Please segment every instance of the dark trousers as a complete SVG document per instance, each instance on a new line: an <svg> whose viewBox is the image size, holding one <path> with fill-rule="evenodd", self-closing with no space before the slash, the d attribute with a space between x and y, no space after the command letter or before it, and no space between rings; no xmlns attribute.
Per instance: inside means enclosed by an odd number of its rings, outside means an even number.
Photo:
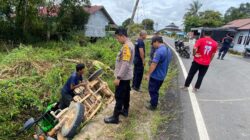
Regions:
<svg viewBox="0 0 250 140"><path fill-rule="evenodd" d="M116 87L115 92L115 96L116 102L114 110L114 117L119 117L120 112L124 110L124 111L128 111L129 107L130 97L130 89L131 91L130 84L130 80L120 80L120 82L119 86Z"/></svg>
<svg viewBox="0 0 250 140"><path fill-rule="evenodd" d="M69 107L70 103L73 99L73 95L69 94L71 93L64 92L62 89L61 93L61 97L60 101L59 108L62 109Z"/></svg>
<svg viewBox="0 0 250 140"><path fill-rule="evenodd" d="M144 68L143 64L139 64L141 65L134 65L134 71L133 80L132 87L137 90L139 90L141 85L142 77L143 79Z"/></svg>
<svg viewBox="0 0 250 140"><path fill-rule="evenodd" d="M193 60L192 65L189 71L188 76L185 83L185 87L189 87L190 83L191 83L193 78L197 71L199 71L197 82L196 81L195 88L198 89L199 89L201 85L203 79L207 71L209 66L201 65L194 61Z"/></svg>
<svg viewBox="0 0 250 140"><path fill-rule="evenodd" d="M218 58L220 58L221 57L223 59L227 53L229 49L229 47L223 47L219 50L219 54ZM222 56L221 55L222 53Z"/></svg>
<svg viewBox="0 0 250 140"><path fill-rule="evenodd" d="M150 78L148 88L151 99L150 101L151 105L151 106L156 107L157 107L158 103L159 94L159 90L163 82L163 81L155 79L151 77Z"/></svg>

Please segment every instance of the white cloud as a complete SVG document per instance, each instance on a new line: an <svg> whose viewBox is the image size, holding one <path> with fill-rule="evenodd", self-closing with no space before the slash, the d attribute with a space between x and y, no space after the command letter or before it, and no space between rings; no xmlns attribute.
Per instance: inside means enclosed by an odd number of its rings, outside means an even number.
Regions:
<svg viewBox="0 0 250 140"><path fill-rule="evenodd" d="M134 20L137 22L141 22L144 18L149 18L153 19L157 24L158 22L159 29L173 22L179 26L182 26L183 22L183 16L188 8L190 3L192 3L192 0L140 0L140 1L136 15ZM123 21L130 17L131 17L134 4L135 4L135 0L91 0L92 5L103 5L117 24L121 25ZM226 10L230 7L235 6L233 7L238 7L240 3L245 3L250 1L248 0L216 0L218 1L210 0L200 0L203 4L203 6L201 10L206 10L210 9L218 11L224 14Z"/></svg>

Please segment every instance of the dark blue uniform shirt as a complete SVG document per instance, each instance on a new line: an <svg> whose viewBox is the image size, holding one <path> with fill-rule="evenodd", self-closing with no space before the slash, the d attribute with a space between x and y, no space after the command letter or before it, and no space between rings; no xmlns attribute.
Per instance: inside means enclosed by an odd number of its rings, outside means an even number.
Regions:
<svg viewBox="0 0 250 140"><path fill-rule="evenodd" d="M83 77L82 76L78 76L76 72L72 73L72 74L67 81L62 90L64 92L72 95L73 97L74 94L72 89L71 91L71 84L75 86L76 85L78 85L81 81L82 83Z"/></svg>
<svg viewBox="0 0 250 140"><path fill-rule="evenodd" d="M139 49L142 48L143 48L144 54L145 56L145 45L143 40L142 39L138 39L135 43L135 53L134 64L142 64L143 63L141 57L140 58L140 53Z"/></svg>

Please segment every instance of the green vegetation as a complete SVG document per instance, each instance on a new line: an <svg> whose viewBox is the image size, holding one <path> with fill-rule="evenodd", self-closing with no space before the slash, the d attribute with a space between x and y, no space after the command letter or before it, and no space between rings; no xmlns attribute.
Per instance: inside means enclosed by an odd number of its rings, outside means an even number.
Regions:
<svg viewBox="0 0 250 140"><path fill-rule="evenodd" d="M89 15L82 9L83 4L90 5L90 0L61 0L59 5L57 1L51 0L47 1L41 0L32 1L24 0L1 0L0 3L0 39L8 42L17 43L22 42L27 43L48 40L52 39L54 40L63 39L67 39L68 36L70 36L70 32L80 30L82 30L87 22Z"/></svg>
<svg viewBox="0 0 250 140"><path fill-rule="evenodd" d="M184 20L185 30L187 32L191 30L191 28L200 27L219 27L223 25L224 24L223 19L223 18L220 12L212 10L207 10L203 12L200 12L201 6L202 8L202 3L199 2L201 1L195 0L197 1L193 1L190 5L190 7L184 16Z"/></svg>
<svg viewBox="0 0 250 140"><path fill-rule="evenodd" d="M185 31L187 32L191 30L191 28L200 27L219 27L223 25L224 24L237 19L250 18L250 11L249 13L250 7L250 3L242 3L238 8L234 7L230 7L226 12L224 16L219 12L217 11L212 10L200 11L202 4L200 1L196 0L194 0L190 5L188 10L184 16L184 21Z"/></svg>
<svg viewBox="0 0 250 140"><path fill-rule="evenodd" d="M115 64L116 55L119 49L120 44L113 39L104 39L99 41L95 44L89 44L85 47L81 47L80 45L73 42L53 42L41 43L25 46L27 45L21 45L7 54L3 52L0 53L0 102L1 107L0 112L0 139L17 139L13 137L20 128L26 119L32 116L37 117L45 108L48 104L59 100L60 96L60 90L70 74L75 70L75 64L66 60L67 59L72 59L84 62L87 66L85 77L89 76L88 70L93 68L90 60L97 60L102 62L113 69ZM103 75L104 81L105 79L113 90L114 88L112 83L113 77L113 73L107 71L107 73ZM20 139L29 139L32 133L28 133L18 138Z"/></svg>
<svg viewBox="0 0 250 140"><path fill-rule="evenodd" d="M237 7L230 7L226 12L224 16L225 19L224 19L226 23L230 22L231 21L238 19L250 18L250 3L248 2L246 3L244 3L240 4L240 6L236 8Z"/></svg>

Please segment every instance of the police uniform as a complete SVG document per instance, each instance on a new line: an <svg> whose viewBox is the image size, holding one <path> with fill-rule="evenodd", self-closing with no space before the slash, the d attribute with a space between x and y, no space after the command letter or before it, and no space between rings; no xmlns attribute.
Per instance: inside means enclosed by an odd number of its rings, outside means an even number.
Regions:
<svg viewBox="0 0 250 140"><path fill-rule="evenodd" d="M130 84L130 80L132 79L133 75L133 67L134 51L134 47L133 43L129 40L127 40L123 46L118 54L116 61L115 70L115 77L118 79L120 79L120 83L119 86L116 87L115 94L116 104L114 110L114 116L116 116L118 117L120 112L123 112L128 113L130 98L130 89L131 91Z"/></svg>
<svg viewBox="0 0 250 140"><path fill-rule="evenodd" d="M127 40L123 45L117 56L116 60L115 71L115 77L118 79L120 79L120 81L119 85L115 87L115 97L116 103L114 109L113 116L104 119L104 122L107 123L118 123L119 121L119 115L121 114L125 116L128 116L129 107L130 97L130 89L131 91L130 85L130 81L133 77L133 67L134 51L134 47L133 43L129 40Z"/></svg>

